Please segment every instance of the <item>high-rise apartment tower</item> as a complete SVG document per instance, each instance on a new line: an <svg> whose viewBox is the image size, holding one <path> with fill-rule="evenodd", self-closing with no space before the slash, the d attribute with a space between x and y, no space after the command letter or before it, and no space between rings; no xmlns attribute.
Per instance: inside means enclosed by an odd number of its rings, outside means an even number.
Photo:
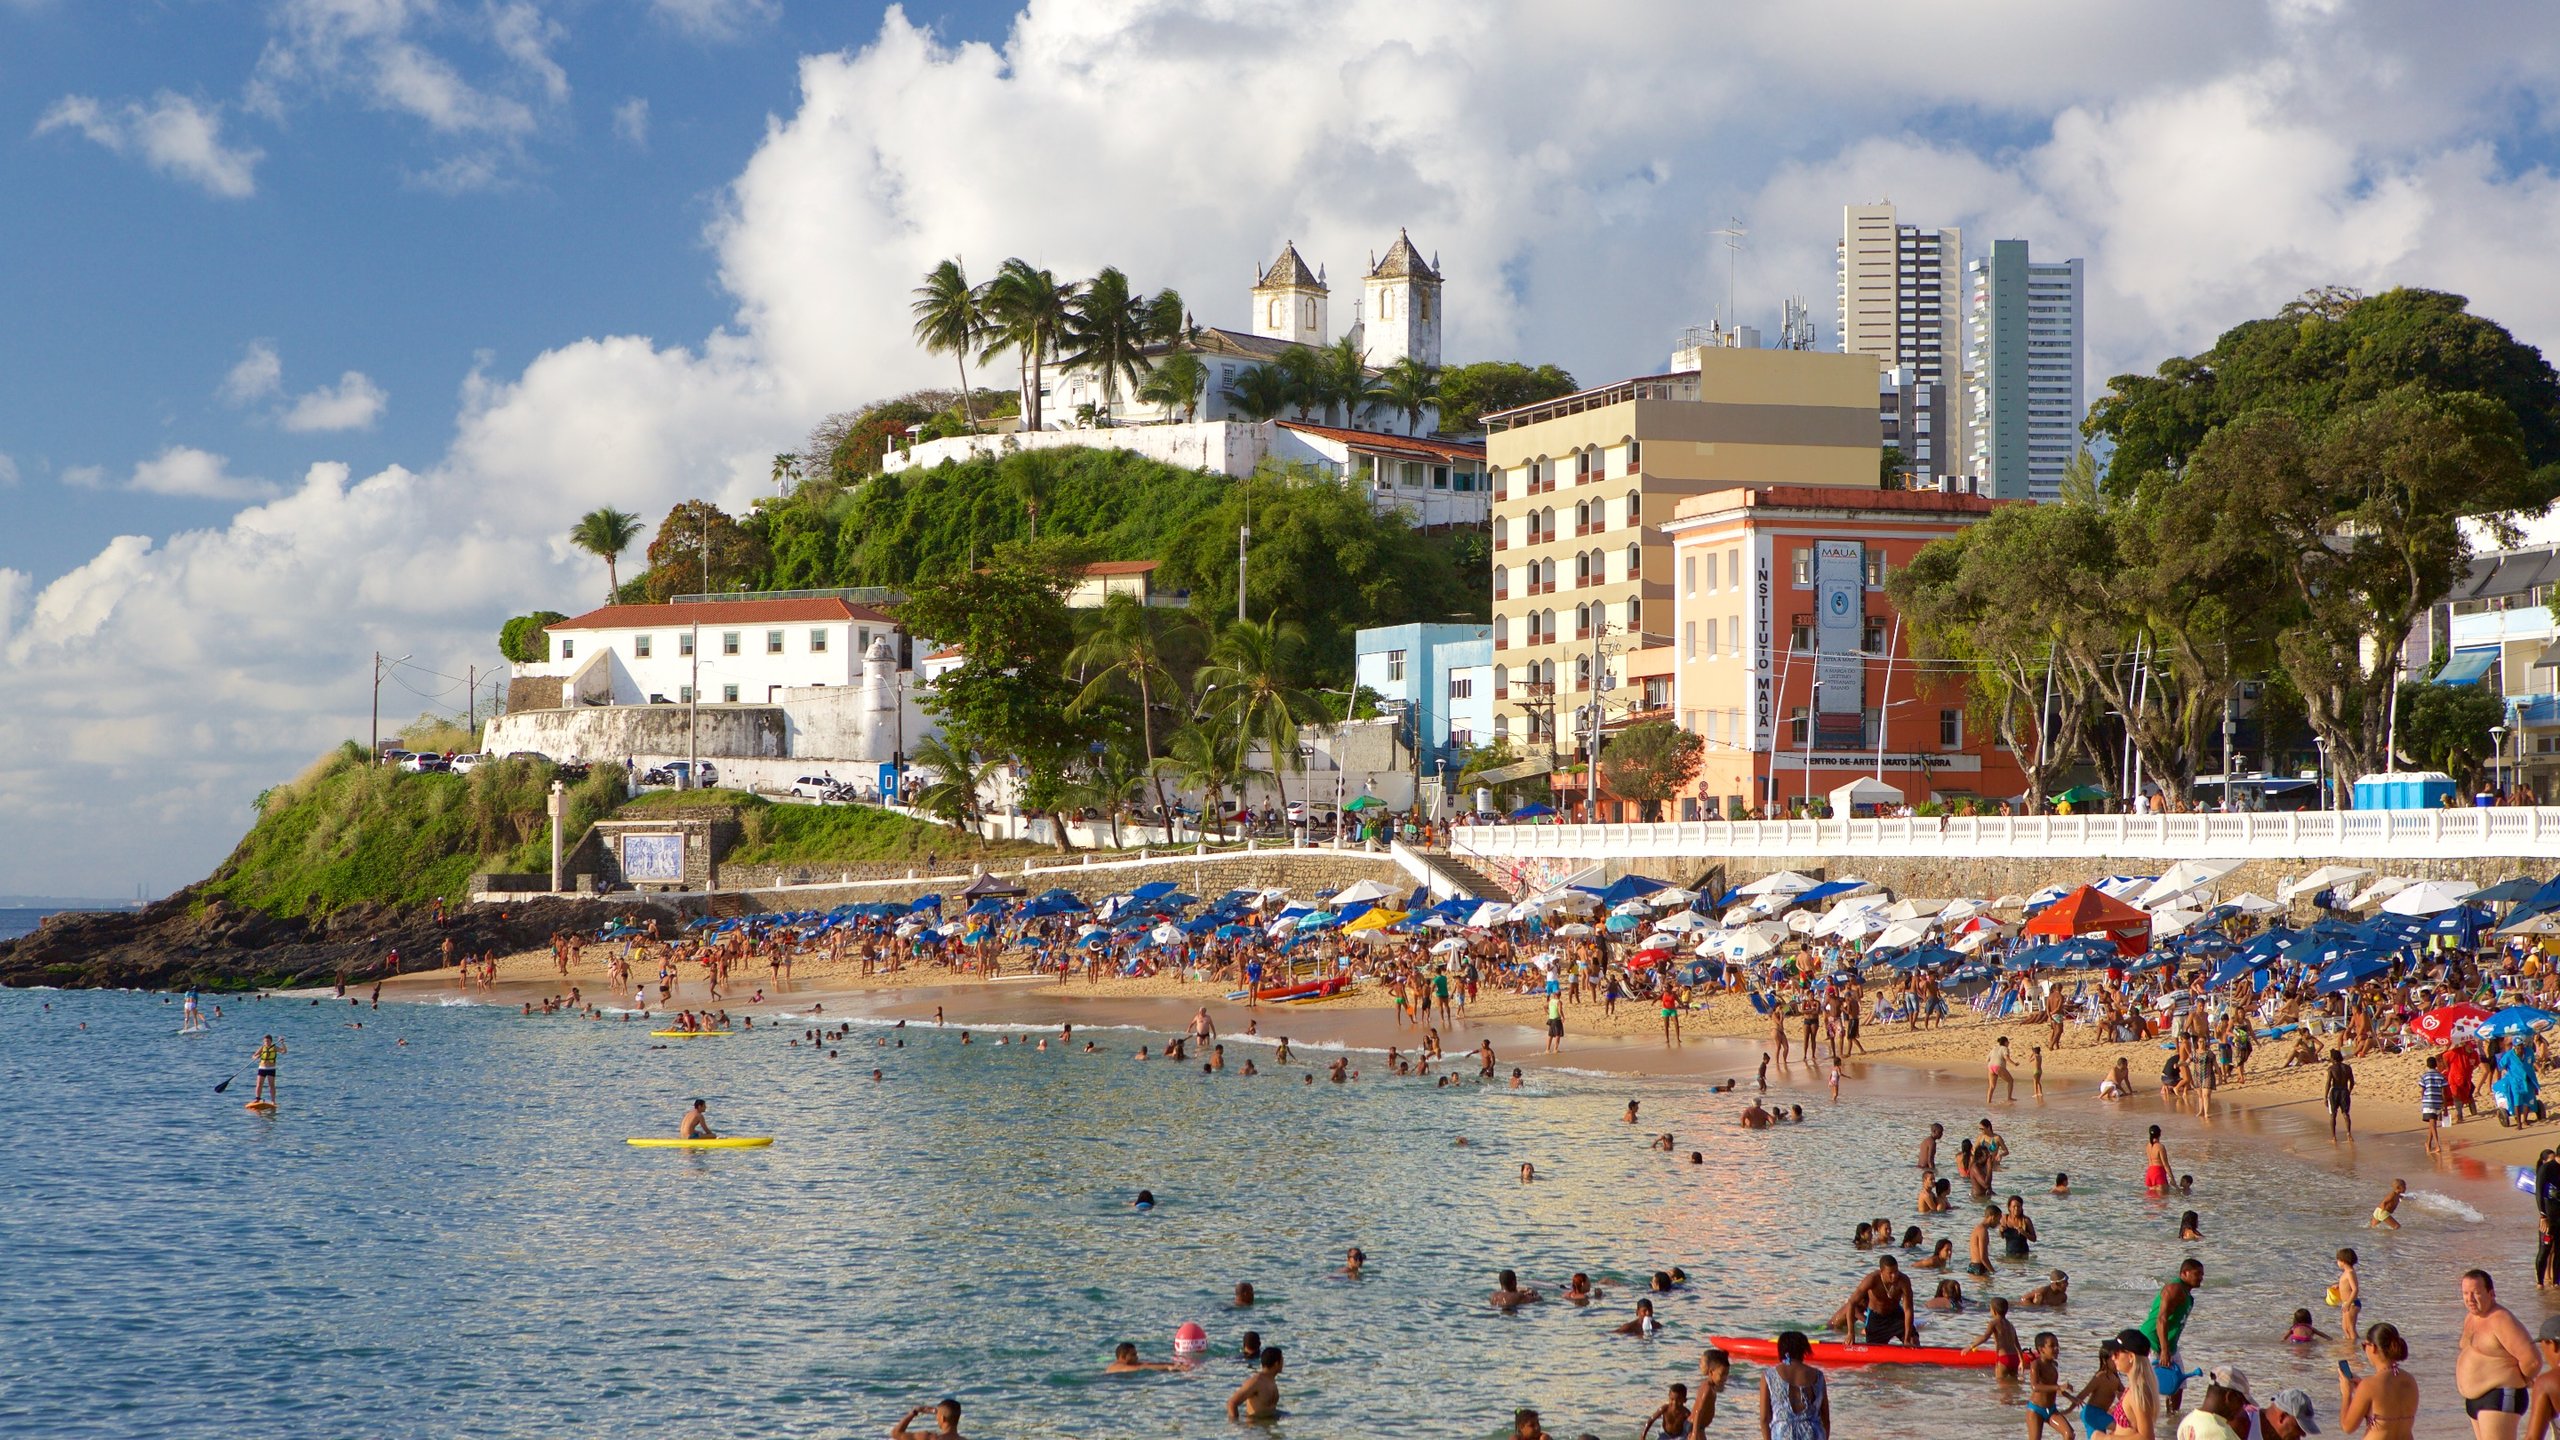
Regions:
<svg viewBox="0 0 2560 1440"><path fill-rule="evenodd" d="M1918 385L1943 386L1950 397L1963 394L1964 333L1962 241L1958 228L1931 230L1898 223L1895 207L1889 202L1845 207L1837 261L1840 350L1875 357L1882 368L1907 367ZM1937 489L1943 477L1965 473L1964 427L1951 423L1944 433L1927 436L1919 453L1905 449L1915 485Z"/></svg>
<svg viewBox="0 0 2560 1440"><path fill-rule="evenodd" d="M1973 491L1997 499L2057 500L2064 470L2084 446L2079 426L2083 415L2083 262L2077 258L2056 263L2032 262L2027 240L2000 240L1966 268L1970 333L1967 440Z"/></svg>

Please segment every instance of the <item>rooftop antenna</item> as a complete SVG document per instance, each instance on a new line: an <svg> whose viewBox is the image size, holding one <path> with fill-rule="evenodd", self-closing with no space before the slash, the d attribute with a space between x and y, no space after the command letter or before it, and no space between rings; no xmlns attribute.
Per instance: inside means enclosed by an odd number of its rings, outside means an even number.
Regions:
<svg viewBox="0 0 2560 1440"><path fill-rule="evenodd" d="M1728 327L1737 323L1738 259L1744 237L1748 234L1737 217L1729 216L1727 226L1711 232L1722 238L1729 252L1728 301L1723 318Z"/></svg>
<svg viewBox="0 0 2560 1440"><path fill-rule="evenodd" d="M1781 346L1787 350L1809 351L1815 348L1815 329L1807 302L1801 297L1789 297L1782 305L1782 319Z"/></svg>

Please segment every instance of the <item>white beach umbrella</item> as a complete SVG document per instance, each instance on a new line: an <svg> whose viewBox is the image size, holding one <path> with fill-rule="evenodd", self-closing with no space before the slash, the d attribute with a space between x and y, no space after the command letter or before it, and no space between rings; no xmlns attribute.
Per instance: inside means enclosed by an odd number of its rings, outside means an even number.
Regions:
<svg viewBox="0 0 2560 1440"><path fill-rule="evenodd" d="M2353 910L2372 907L2417 883L2412 877L2385 876L2376 879L2347 902L2346 908Z"/></svg>
<svg viewBox="0 0 2560 1440"><path fill-rule="evenodd" d="M1896 922L1922 920L1936 916L1949 909L1952 902L1937 900L1915 899L1905 899L1889 907L1885 912L1886 918Z"/></svg>
<svg viewBox="0 0 2560 1440"><path fill-rule="evenodd" d="M2285 908L2281 903L2258 895L2253 892L2244 893L2224 903L2244 914L2259 915L2279 912Z"/></svg>
<svg viewBox="0 0 2560 1440"><path fill-rule="evenodd" d="M2154 909L2201 889L2238 868L2244 862L2237 860L2179 860L2131 902L2146 909Z"/></svg>
<svg viewBox="0 0 2560 1440"><path fill-rule="evenodd" d="M2387 913L2411 916L2432 915L2457 906L2477 887L2461 881L2431 880L2411 885L2389 896L2382 904L2382 910Z"/></svg>
<svg viewBox="0 0 2560 1440"><path fill-rule="evenodd" d="M1753 896L1780 894L1790 895L1814 888L1819 883L1794 871L1779 871L1740 887L1737 893Z"/></svg>
<svg viewBox="0 0 2560 1440"><path fill-rule="evenodd" d="M2560 935L2560 912L2543 912L2500 928L2495 933L2502 936L2539 936Z"/></svg>
<svg viewBox="0 0 2560 1440"><path fill-rule="evenodd" d="M2144 891L2157 882L2158 877L2117 875L2106 877L2091 883L2091 888L2111 898L2127 901L2130 896Z"/></svg>
<svg viewBox="0 0 2560 1440"><path fill-rule="evenodd" d="M2205 917L2201 912L2171 908L2163 908L2151 911L2152 935L2156 938L2165 938L2177 935L2193 927Z"/></svg>
<svg viewBox="0 0 2560 1440"><path fill-rule="evenodd" d="M1950 924L1969 919L1990 909L1990 901L1968 898L1951 901L1936 917L1943 923Z"/></svg>
<svg viewBox="0 0 2560 1440"><path fill-rule="evenodd" d="M1447 954L1465 950L1465 942L1455 938L1449 938L1438 942L1431 946L1429 954Z"/></svg>
<svg viewBox="0 0 2560 1440"><path fill-rule="evenodd" d="M2037 889L2023 899L2019 904L2028 906L2047 904L2059 899L2079 887L2066 882L2057 882Z"/></svg>
<svg viewBox="0 0 2560 1440"><path fill-rule="evenodd" d="M1336 893L1330 901L1336 909L1357 903L1378 901L1389 897L1392 892L1384 885L1374 880L1361 880Z"/></svg>
<svg viewBox="0 0 2560 1440"><path fill-rule="evenodd" d="M1875 943L1878 948L1903 948L1915 945L1926 939L1934 926L1925 923L1906 920L1891 924L1876 937Z"/></svg>
<svg viewBox="0 0 2560 1440"><path fill-rule="evenodd" d="M2001 896L1991 902L1989 908L1996 909L2023 909L2029 902L2026 896L2010 893Z"/></svg>
<svg viewBox="0 0 2560 1440"><path fill-rule="evenodd" d="M1644 900L1632 899L1613 906L1610 912L1613 916L1642 916L1648 913L1650 908Z"/></svg>
<svg viewBox="0 0 2560 1440"><path fill-rule="evenodd" d="M1725 957L1736 960L1751 960L1767 954L1779 947L1779 939L1768 934L1762 927L1753 925L1723 938L1715 947Z"/></svg>
<svg viewBox="0 0 2560 1440"><path fill-rule="evenodd" d="M1668 908L1692 904L1698 897L1697 892L1677 887L1667 887L1646 897L1647 902L1655 908Z"/></svg>
<svg viewBox="0 0 2560 1440"><path fill-rule="evenodd" d="M1478 928L1490 928L1504 923L1512 917L1512 907L1496 902L1483 903L1468 917L1467 925Z"/></svg>
<svg viewBox="0 0 2560 1440"><path fill-rule="evenodd" d="M1560 936L1572 938L1586 937L1596 933L1592 926L1577 921L1558 927L1554 933Z"/></svg>
<svg viewBox="0 0 2560 1440"><path fill-rule="evenodd" d="M1812 911L1806 910L1799 910L1789 914L1783 923L1786 929L1797 934L1810 934L1823 922L1824 917Z"/></svg>
<svg viewBox="0 0 2560 1440"><path fill-rule="evenodd" d="M1298 927L1301 917L1284 915L1273 920L1266 928L1266 933L1270 938L1277 939L1289 934Z"/></svg>
<svg viewBox="0 0 2560 1440"><path fill-rule="evenodd" d="M2289 882L2280 887L2277 899L2288 902L2299 896L2333 888L2373 874L2371 869L2338 865L2330 865L2318 868L2297 880Z"/></svg>
<svg viewBox="0 0 2560 1440"><path fill-rule="evenodd" d="M1169 924L1160 924L1149 932L1150 942L1160 946L1170 946L1182 943L1186 937L1184 933L1179 927Z"/></svg>
<svg viewBox="0 0 2560 1440"><path fill-rule="evenodd" d="M1683 911L1663 918L1657 923L1660 929L1672 931L1689 931L1708 927L1711 923L1707 918L1692 911Z"/></svg>

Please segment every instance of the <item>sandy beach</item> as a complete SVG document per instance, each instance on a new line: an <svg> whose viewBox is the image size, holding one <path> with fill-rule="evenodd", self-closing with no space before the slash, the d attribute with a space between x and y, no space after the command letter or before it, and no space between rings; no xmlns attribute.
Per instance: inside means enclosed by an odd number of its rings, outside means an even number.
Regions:
<svg viewBox="0 0 2560 1440"><path fill-rule="evenodd" d="M1058 979L1019 970L982 978L927 963L864 976L858 960L809 955L796 962L786 988L761 973L734 976L725 998L712 1001L696 967L677 987L671 1009L716 1008L765 1023L785 1012L930 1020L938 1007L952 1024L1035 1023L1118 1024L1179 1032L1203 1005L1222 1034L1257 1025L1262 1036L1374 1050L1419 1045L1423 1028L1398 1022L1385 987L1366 983L1333 1000L1246 1007L1226 981L1191 981L1176 975ZM1492 1039L1503 1066L1565 1065L1587 1070L1739 1081L1749 1091L1771 1024L1737 994L1715 994L1682 1013L1677 1043L1664 1043L1659 1012L1644 1001L1622 1000L1611 1015L1596 1001L1565 1006L1566 1039L1560 1054L1543 1054L1544 996L1484 990L1440 1036L1449 1054ZM2532 1165L2543 1148L2560 1142L2560 1123L2517 1129L2500 1127L2492 1110L2443 1130L2443 1157L2425 1157L2415 1099L2426 1050L2357 1059L2356 1135L2364 1141L2405 1141L2406 1165L2438 1165L2477 1177L2503 1166ZM2044 1043L2045 1027L2029 1019L1985 1019L1960 1006L1930 1029L1868 1023L1844 1076L1844 1096L1915 1073L1943 1083L1979 1083L1997 1037L2011 1039L2021 1101L2035 1097L2033 1047ZM627 1004L611 994L601 946L562 977L547 950L503 956L495 985L468 984L449 969L392 976L383 985L384 999L441 999L459 992L499 1005L539 1004L575 986L590 1004ZM2047 1095L2095 1098L2099 1081L2125 1056L2135 1082L2133 1097L2107 1106L2145 1124L2168 1113L2157 1088L2161 1043L2104 1044L2090 1025L2066 1025L2062 1046L2043 1052L2043 1087ZM2319 1067L2281 1068L2287 1045L2262 1045L2244 1083L2226 1083L2214 1093L2215 1118L2282 1120L2290 1128L2326 1126ZM1821 1077L1798 1056L1791 1068L1772 1065L1772 1080L1811 1086Z"/></svg>

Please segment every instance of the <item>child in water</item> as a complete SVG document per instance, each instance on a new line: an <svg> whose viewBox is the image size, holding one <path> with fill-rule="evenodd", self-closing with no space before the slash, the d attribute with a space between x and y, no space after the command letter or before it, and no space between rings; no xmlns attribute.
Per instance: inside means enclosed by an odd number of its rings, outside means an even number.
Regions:
<svg viewBox="0 0 2560 1440"><path fill-rule="evenodd" d="M2059 1362L2060 1350L2058 1338L2053 1332L2045 1331L2033 1336L2032 1359L2026 1369L2028 1384L2027 1408L2030 1416L2027 1425L2028 1440L2040 1440L2048 1423L2058 1429L2065 1440L2076 1440L2072 1426L2063 1413Z"/></svg>
<svg viewBox="0 0 2560 1440"><path fill-rule="evenodd" d="M2360 1285L2357 1272L2358 1256L2352 1248L2342 1248L2336 1254L2340 1274L2325 1298L2339 1310L2341 1333L2351 1335L2358 1334L2357 1324L2361 1309Z"/></svg>
<svg viewBox="0 0 2560 1440"><path fill-rule="evenodd" d="M1676 1382L1669 1385L1668 1399L1649 1416L1639 1436L1639 1440L1648 1440L1658 1424L1662 1435L1671 1440L1681 1440L1689 1434L1690 1412L1688 1401L1688 1386Z"/></svg>
<svg viewBox="0 0 2560 1440"><path fill-rule="evenodd" d="M2019 1338L2008 1317L2010 1301L1996 1297L1988 1300L1989 1318L1982 1332L1964 1348L1970 1351L1989 1345L1999 1357L1998 1370L2005 1376L2015 1376L2020 1369L2022 1356Z"/></svg>
<svg viewBox="0 0 2560 1440"><path fill-rule="evenodd" d="M2288 1344L2305 1345L2330 1337L2315 1327L2309 1308L2297 1308L2283 1340Z"/></svg>
<svg viewBox="0 0 2560 1440"><path fill-rule="evenodd" d="M2387 1228L2395 1230L2401 1228L2396 1218L2396 1209L2408 1191L2405 1180L2395 1178L2389 1191L2372 1213L2368 1228Z"/></svg>

